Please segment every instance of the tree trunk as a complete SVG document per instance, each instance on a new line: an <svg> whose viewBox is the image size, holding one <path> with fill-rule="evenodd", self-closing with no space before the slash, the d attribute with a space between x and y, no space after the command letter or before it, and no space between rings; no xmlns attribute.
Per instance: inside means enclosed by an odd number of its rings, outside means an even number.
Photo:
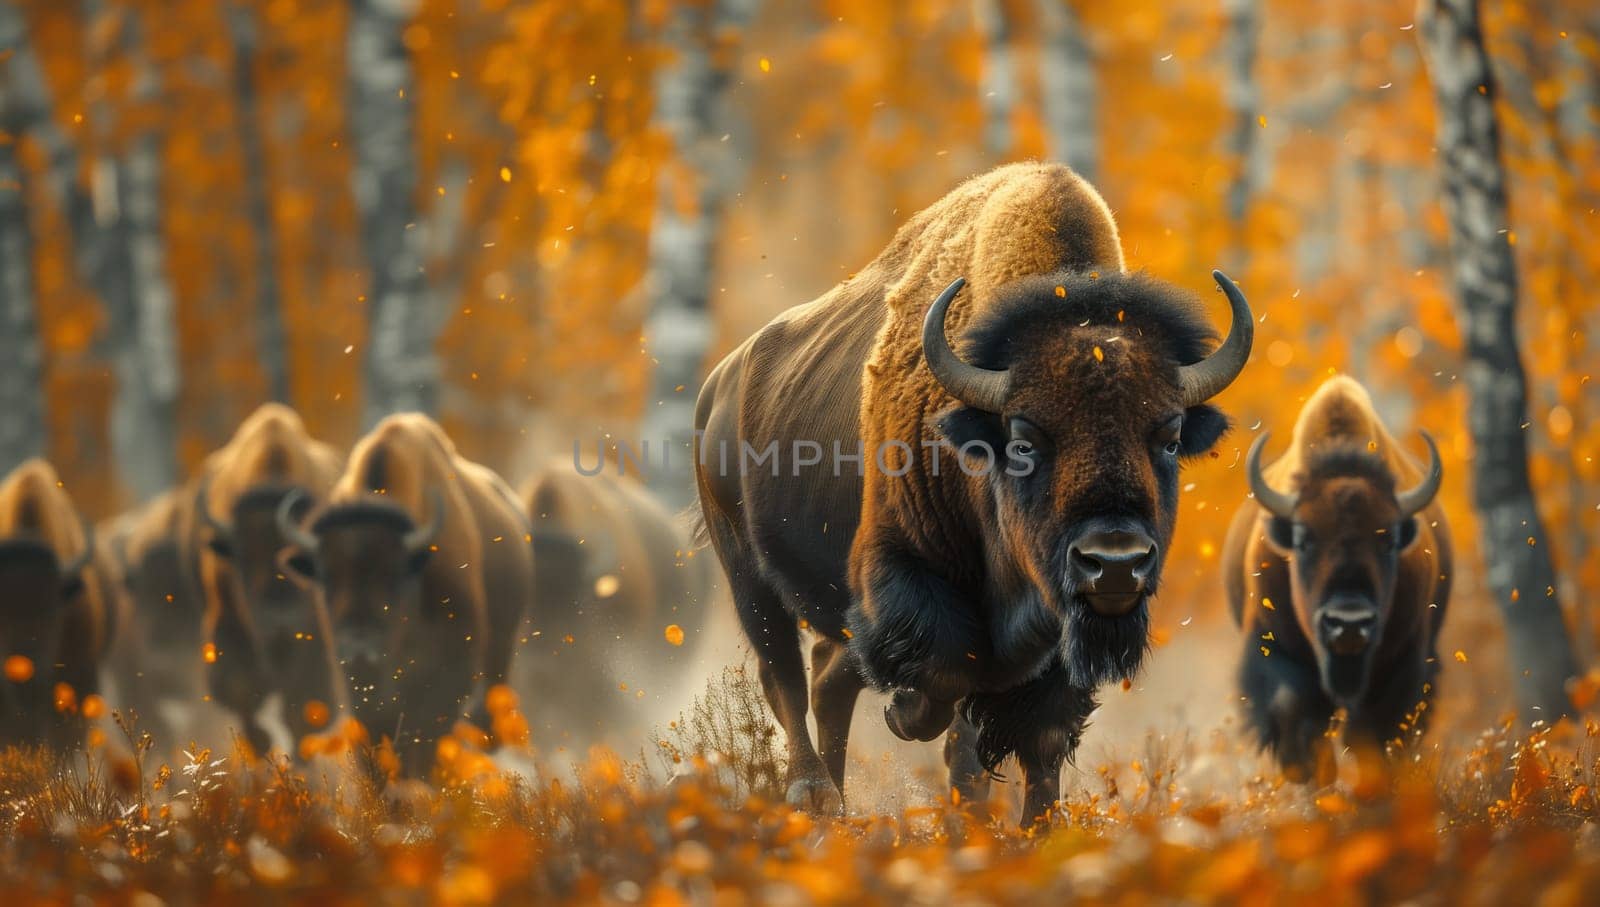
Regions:
<svg viewBox="0 0 1600 907"><path fill-rule="evenodd" d="M1040 89L1050 156L1066 163L1091 183L1098 178L1100 159L1096 81L1091 49L1080 18L1070 0L1038 0L1041 32L1040 63Z"/></svg>
<svg viewBox="0 0 1600 907"><path fill-rule="evenodd" d="M237 108L239 138L244 162L249 214L254 242L255 329L258 352L270 399L288 403L290 394L285 327L277 272L278 250L275 222L271 206L265 145L260 122L260 103L255 74L259 28L253 7L242 0L229 0L227 19L234 49L233 84Z"/></svg>
<svg viewBox="0 0 1600 907"><path fill-rule="evenodd" d="M26 197L25 171L17 157L17 134L3 75L0 69L0 124L6 134L0 138L0 415L0 475L4 475L27 458L44 455L47 447L47 428L44 421L43 355L36 308L33 244ZM5 35L0 37L0 54L11 50Z"/></svg>
<svg viewBox="0 0 1600 907"><path fill-rule="evenodd" d="M111 405L110 429L112 452L122 486L141 502L178 483L176 408L180 383L175 298L167 277L161 214L161 137L146 124L127 139L126 149L119 155L113 141L115 112L102 100L91 103L91 120L102 152L94 163L92 190L94 220L107 236L109 249L97 282L108 310L109 340L116 386ZM130 7L113 12L98 2L85 5L95 41L111 35L118 46L91 46L91 56L102 72L109 56L117 50L126 53L133 82L128 102L139 111L154 110L163 102L159 74L145 49L140 13ZM101 16L121 16L115 28L107 31L97 27Z"/></svg>
<svg viewBox="0 0 1600 907"><path fill-rule="evenodd" d="M1255 69L1260 28L1260 0L1226 0L1223 7L1228 21L1225 42L1228 70L1224 96L1233 122L1227 138L1226 153L1235 170L1227 190L1225 205L1230 222L1237 227L1243 224L1248 208L1249 200L1258 182L1259 157L1256 136L1259 131L1260 90L1255 77Z"/></svg>
<svg viewBox="0 0 1600 907"><path fill-rule="evenodd" d="M655 120L671 139L676 156L661 175L653 223L646 280L651 304L646 326L647 344L656 364L642 424L642 439L650 444L649 485L669 506L684 506L694 495L691 475L693 411L701 370L712 335L709 301L714 255L727 199L741 180L748 138L735 120L726 95L739 56L721 43L742 32L754 12L755 0L719 0L706 4L676 4L662 38L674 57L658 76Z"/></svg>
<svg viewBox="0 0 1600 907"><path fill-rule="evenodd" d="M1557 583L1549 548L1528 477L1527 382L1516 343L1517 275L1508 232L1506 173L1501 158L1499 127L1494 110L1495 86L1483 42L1476 0L1424 0L1419 4L1420 38L1434 89L1444 199L1453 256L1452 275L1465 344L1470 429L1474 443L1473 481L1489 584L1506 621L1509 661L1516 685L1518 703L1528 717L1551 720L1568 711L1565 683L1578 672L1555 591Z"/></svg>
<svg viewBox="0 0 1600 907"><path fill-rule="evenodd" d="M364 424L369 427L390 413L404 411L437 412L441 369L434 349L442 319L436 310L425 274L415 195L418 179L415 145L413 66L401 35L417 9L417 0L351 0L347 61L349 84L350 133L355 149L354 193L360 217L363 248L370 272L367 296L368 338L364 361L365 373Z"/></svg>
<svg viewBox="0 0 1600 907"><path fill-rule="evenodd" d="M1012 120L1018 99L1019 91L1013 46L1013 28L1003 0L974 0L975 23L984 43L983 68L980 84L980 100L985 116L984 138L986 150L994 157L1003 157L1009 154L1015 142Z"/></svg>

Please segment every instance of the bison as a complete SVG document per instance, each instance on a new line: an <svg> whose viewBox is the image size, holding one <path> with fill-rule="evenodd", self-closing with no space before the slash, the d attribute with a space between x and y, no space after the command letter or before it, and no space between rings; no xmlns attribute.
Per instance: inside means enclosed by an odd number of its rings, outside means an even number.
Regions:
<svg viewBox="0 0 1600 907"><path fill-rule="evenodd" d="M1007 755L1016 754L1026 783L1024 822L1043 815L1057 799L1060 766L1077 744L1099 684L1135 673L1147 648L1148 610L1175 527L1180 463L1209 451L1228 424L1208 401L1235 380L1249 356L1254 326L1244 296L1230 280L1213 272L1232 309L1232 329L1220 346L1198 302L1174 287L1125 271L1116 224L1096 190L1063 165L1009 165L970 180L910 220L871 264L815 301L787 310L729 354L711 373L697 401L697 483L706 530L724 566L745 633L756 650L765 694L789 740L788 800L814 809L839 809L851 710L864 683L894 694L885 719L901 738L931 740L956 722L946 748L953 784L971 794ZM810 705L817 713L818 747L806 727L807 687L800 646L803 627L814 632ZM728 451L754 452L761 465L730 464Z"/></svg>
<svg viewBox="0 0 1600 907"><path fill-rule="evenodd" d="M669 511L638 482L628 476L580 475L571 464L552 463L540 469L523 485L521 497L532 524L538 610L534 628L546 647L530 664L532 701L546 706L545 715L581 740L598 736L602 728L615 731L623 702L636 701L633 691L649 671L651 685L661 688L672 680L661 669L682 666L680 652L663 641L664 629L671 625L699 626L709 585L709 557L695 557L691 539Z"/></svg>
<svg viewBox="0 0 1600 907"><path fill-rule="evenodd" d="M486 687L505 682L520 621L532 596L531 532L514 493L491 471L462 457L440 427L426 416L409 413L387 417L354 447L327 503L302 514L297 497L286 498L278 508L279 529L292 546L281 559L288 572L318 594L331 621L337 661L347 679L353 713L372 733L389 735L408 774L424 774L431 765L436 741L462 716L483 722Z"/></svg>
<svg viewBox="0 0 1600 907"><path fill-rule="evenodd" d="M204 602L190 548L184 543L194 522L192 485L166 491L140 507L106 522L99 530L127 616L116 638L109 668L121 703L133 709L164 746L174 746L184 739L178 712L199 702L205 694L203 651Z"/></svg>
<svg viewBox="0 0 1600 907"><path fill-rule="evenodd" d="M92 527L80 514L51 464L34 458L18 466L0 484L0 618L0 658L4 658L0 689L0 744L45 744L62 749L76 748L84 742L81 703L99 693L99 671L115 632L115 613L103 558L98 552Z"/></svg>
<svg viewBox="0 0 1600 907"><path fill-rule="evenodd" d="M264 404L243 422L228 443L208 458L194 484L188 545L205 602L204 658L211 697L243 719L248 741L259 752L266 753L271 737L256 715L267 696L280 692L285 722L297 738L315 727L315 703L329 703L335 694L330 645L325 620L313 595L286 578L278 564L278 553L287 545L274 517L282 501L301 509L326 495L339 471L339 457L332 448L311 438L297 413L279 404Z"/></svg>
<svg viewBox="0 0 1600 907"><path fill-rule="evenodd" d="M1450 538L1442 511L1434 500L1441 484L1442 468L1433 440L1424 433L1431 463L1424 469L1405 452L1381 422L1366 391L1350 377L1338 376L1327 380L1303 406L1285 454L1263 470L1259 461L1268 435L1257 437L1245 464L1255 501L1244 504L1231 524L1222 562L1226 593L1233 616L1245 631L1245 651L1239 674L1250 726L1262 747L1273 751L1286 776L1300 780L1332 765L1326 732L1335 709L1346 710L1345 739L1357 745L1379 747L1410 732L1420 732L1438 669L1436 645L1448 602L1452 568Z"/></svg>

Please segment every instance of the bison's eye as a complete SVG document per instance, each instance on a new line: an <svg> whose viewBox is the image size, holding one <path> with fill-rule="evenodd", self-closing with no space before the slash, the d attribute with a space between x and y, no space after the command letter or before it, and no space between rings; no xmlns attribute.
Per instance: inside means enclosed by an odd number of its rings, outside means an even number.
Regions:
<svg viewBox="0 0 1600 907"><path fill-rule="evenodd" d="M1025 476L1032 473L1043 455L1047 445L1047 441L1040 430L1030 422L1019 417L1013 417L1009 424L1009 438L1006 445L1006 454L1013 462L1013 466L1007 469L1008 474L1015 476Z"/></svg>
<svg viewBox="0 0 1600 907"><path fill-rule="evenodd" d="M1155 445L1159 446L1167 456L1176 457L1181 449L1181 433L1183 421L1182 415L1171 417L1156 430L1153 438Z"/></svg>

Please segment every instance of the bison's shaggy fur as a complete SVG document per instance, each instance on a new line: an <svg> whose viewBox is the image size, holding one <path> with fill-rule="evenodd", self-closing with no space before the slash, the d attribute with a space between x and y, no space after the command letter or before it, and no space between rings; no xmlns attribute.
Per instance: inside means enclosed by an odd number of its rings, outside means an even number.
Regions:
<svg viewBox="0 0 1600 907"><path fill-rule="evenodd" d="M1233 616L1246 632L1240 678L1251 726L1263 746L1274 751L1288 775L1301 778L1330 763L1324 732L1336 707L1347 709L1346 738L1357 745L1376 746L1422 731L1438 668L1435 643L1446 613L1453 570L1449 532L1441 507L1433 501L1412 519L1397 510L1396 495L1419 484L1426 473L1382 424L1365 389L1348 377L1337 376L1326 381L1303 406L1284 454L1261 471L1272 490L1294 494L1293 518L1276 516L1255 502L1245 502L1233 520L1221 560L1226 593ZM1332 654L1318 620L1322 609L1336 599L1357 602L1374 616L1371 646L1358 655Z"/></svg>
<svg viewBox="0 0 1600 907"><path fill-rule="evenodd" d="M696 426L704 430L697 474L707 530L724 564L746 633L762 658L762 680L790 743L790 799L816 806L836 805L850 709L864 681L896 693L889 726L903 736L930 739L951 724L960 699L977 728L959 727L963 747L977 746L987 767L1016 752L1028 777L1030 817L1053 801L1058 767L1079 735L1096 683L1134 671L1145 648L1146 601L1176 521L1177 459L1207 451L1227 426L1220 412L1186 395L1182 367L1207 357L1216 338L1195 299L1146 277L1126 274L1115 222L1095 190L1062 165L1010 165L972 179L912 218L874 262L818 299L781 314L718 365L700 394ZM1064 576L1074 539L1111 536L1148 541L1149 582L1119 617L1099 614ZM968 282L945 312L944 328L964 362L1009 372L1003 404L983 408L956 400L926 363L923 334L930 303L958 277ZM989 469L970 475L956 448L977 441L1007 452L1021 432L1038 440L1025 453L1040 467L1030 481ZM759 449L775 441L783 461L779 472L725 469L727 446L743 443ZM797 624L817 632L810 699L817 712L821 753L811 747ZM798 443L823 452L822 467L803 469ZM955 746L952 763L971 767Z"/></svg>
<svg viewBox="0 0 1600 907"><path fill-rule="evenodd" d="M24 461L0 483L0 635L0 653L7 661L7 676L0 678L0 746L9 743L47 743L65 749L83 745L80 703L99 692L99 670L117 630L110 567L53 467L41 459Z"/></svg>

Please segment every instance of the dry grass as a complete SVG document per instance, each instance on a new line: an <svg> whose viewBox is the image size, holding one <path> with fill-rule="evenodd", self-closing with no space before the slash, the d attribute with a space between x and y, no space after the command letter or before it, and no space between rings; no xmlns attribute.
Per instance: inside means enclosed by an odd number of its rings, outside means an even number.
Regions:
<svg viewBox="0 0 1600 907"><path fill-rule="evenodd" d="M1484 733L1458 749L1426 744L1395 763L1351 759L1338 783L1316 791L1287 785L1262 773L1219 784L1204 765L1259 765L1230 735L1158 737L1131 742L1124 761L1089 768L1049 826L1017 832L997 805L958 809L930 802L888 814L821 820L793 811L774 798L782 772L779 743L753 681L738 667L720 675L656 743L657 752L634 762L597 750L568 775L510 773L482 750L483 736L466 727L451 738L433 783L393 782L391 758L349 727L331 733L310 765L192 749L178 765L152 764L148 738L125 726L125 744L66 761L35 750L0 755L0 903L62 902L74 895L114 904L148 892L169 903L251 902L362 903L734 903L749 897L772 903L1122 902L1127 900L1392 902L1592 903L1600 892L1600 843L1595 832L1600 784L1600 724L1567 722L1520 740L1505 728Z"/></svg>

